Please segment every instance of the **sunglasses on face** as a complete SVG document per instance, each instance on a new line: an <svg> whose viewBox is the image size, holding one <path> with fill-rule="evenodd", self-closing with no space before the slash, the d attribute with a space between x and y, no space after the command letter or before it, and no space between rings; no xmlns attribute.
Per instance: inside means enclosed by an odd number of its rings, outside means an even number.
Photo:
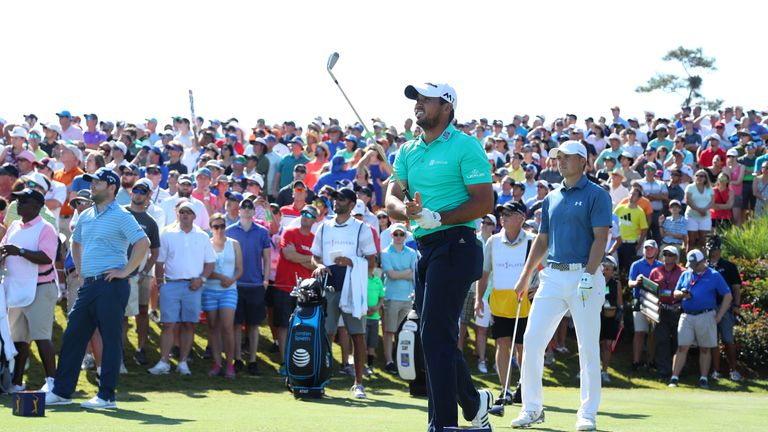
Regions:
<svg viewBox="0 0 768 432"><path fill-rule="evenodd" d="M160 171L158 170L154 170L154 169L152 170L148 170L145 172L149 175L156 175L160 174Z"/></svg>
<svg viewBox="0 0 768 432"><path fill-rule="evenodd" d="M300 170L294 170L295 174L296 173L306 174L306 170L302 169L298 169Z"/></svg>
<svg viewBox="0 0 768 432"><path fill-rule="evenodd" d="M384 220L388 219L388 216L384 215L382 215L377 217L379 218L377 219Z"/></svg>
<svg viewBox="0 0 768 432"><path fill-rule="evenodd" d="M405 237L405 234L401 232L398 231L398 232L393 233L392 236L393 237Z"/></svg>
<svg viewBox="0 0 768 432"><path fill-rule="evenodd" d="M133 188L132 191L133 194L146 195L150 192L144 188Z"/></svg>
<svg viewBox="0 0 768 432"><path fill-rule="evenodd" d="M224 229L227 226L224 224L214 224L216 225L211 225L211 228L214 230Z"/></svg>
<svg viewBox="0 0 768 432"><path fill-rule="evenodd" d="M316 216L311 213L307 212L302 212L301 215L302 217L306 217L312 219L316 219Z"/></svg>
<svg viewBox="0 0 768 432"><path fill-rule="evenodd" d="M296 192L305 192L306 190L305 188L301 187L297 187L293 189L295 193Z"/></svg>
<svg viewBox="0 0 768 432"><path fill-rule="evenodd" d="M252 205L242 205L241 203L240 208L240 209L247 210L253 210L256 208Z"/></svg>
<svg viewBox="0 0 768 432"><path fill-rule="evenodd" d="M671 257L676 256L676 255L670 252L664 252L662 255L665 257Z"/></svg>
<svg viewBox="0 0 768 432"><path fill-rule="evenodd" d="M494 225L496 224L491 221L484 221L483 220L482 225L491 226L496 226Z"/></svg>

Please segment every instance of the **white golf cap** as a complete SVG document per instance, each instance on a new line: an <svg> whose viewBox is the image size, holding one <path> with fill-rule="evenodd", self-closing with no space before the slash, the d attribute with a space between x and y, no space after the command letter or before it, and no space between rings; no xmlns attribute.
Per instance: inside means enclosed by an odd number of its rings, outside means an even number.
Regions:
<svg viewBox="0 0 768 432"><path fill-rule="evenodd" d="M495 226L497 223L497 219L495 215L491 214L487 214L482 218L487 218L492 221Z"/></svg>
<svg viewBox="0 0 768 432"><path fill-rule="evenodd" d="M390 231L392 234L396 231L401 231L407 235L407 229L405 224L401 223L396 223L391 226Z"/></svg>
<svg viewBox="0 0 768 432"><path fill-rule="evenodd" d="M739 156L739 153L737 149L733 148L731 148L726 152L726 156L730 156L737 157Z"/></svg>
<svg viewBox="0 0 768 432"><path fill-rule="evenodd" d="M17 126L12 129L12 130L10 134L11 137L16 137L27 138L27 129L21 126Z"/></svg>
<svg viewBox="0 0 768 432"><path fill-rule="evenodd" d="M361 200L358 199L354 207L351 212L351 216L363 215L367 214L366 213L366 208L365 203Z"/></svg>
<svg viewBox="0 0 768 432"><path fill-rule="evenodd" d="M649 239L650 240L646 240L643 244L643 248L648 247L652 247L656 249L658 248L657 242L655 240Z"/></svg>
<svg viewBox="0 0 768 432"><path fill-rule="evenodd" d="M439 84L425 83L424 87L417 87L409 84L404 90L405 96L409 99L415 100L419 94L428 97L439 97L452 104L455 111L457 108L457 98L455 90L447 84Z"/></svg>
<svg viewBox="0 0 768 432"><path fill-rule="evenodd" d="M111 148L116 148L123 152L123 154L127 154L127 147L123 142L117 141L112 141L109 143Z"/></svg>
<svg viewBox="0 0 768 432"><path fill-rule="evenodd" d="M679 251L676 246L670 245L668 245L663 248L663 252L668 252L674 254L674 255L679 257Z"/></svg>
<svg viewBox="0 0 768 432"><path fill-rule="evenodd" d="M583 144L577 141L571 140L564 142L554 149L550 150L549 155L550 158L557 158L558 154L562 153L566 155L579 155L586 159L587 157L587 153L586 149Z"/></svg>
<svg viewBox="0 0 768 432"><path fill-rule="evenodd" d="M689 251L687 255L686 254L687 266L689 268L694 268L701 262L705 259L703 252L697 249Z"/></svg>

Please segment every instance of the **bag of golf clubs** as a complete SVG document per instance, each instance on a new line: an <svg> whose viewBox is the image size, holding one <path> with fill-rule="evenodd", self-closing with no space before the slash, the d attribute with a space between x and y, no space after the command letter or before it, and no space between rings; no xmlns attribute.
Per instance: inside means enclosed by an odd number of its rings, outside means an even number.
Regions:
<svg viewBox="0 0 768 432"><path fill-rule="evenodd" d="M411 310L405 318L399 325L395 342L396 350L396 357L395 361L398 369L398 375L403 379L409 382L409 392L411 396L420 397L427 396L426 379L426 374L423 354L419 332L419 316L416 310Z"/></svg>
<svg viewBox="0 0 768 432"><path fill-rule="evenodd" d="M325 290L333 291L333 287L327 286L327 275L322 281L313 278L303 279L297 278L297 283L290 295L297 298L297 306L290 319L286 341L284 364L287 372L286 385L296 398L319 398L325 393L324 389L332 375L332 355L330 342L325 329L326 309Z"/></svg>

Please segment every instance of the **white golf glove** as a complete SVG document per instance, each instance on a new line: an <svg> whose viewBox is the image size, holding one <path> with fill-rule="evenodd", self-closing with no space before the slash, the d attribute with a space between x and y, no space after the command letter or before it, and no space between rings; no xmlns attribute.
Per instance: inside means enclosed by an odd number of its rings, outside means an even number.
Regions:
<svg viewBox="0 0 768 432"><path fill-rule="evenodd" d="M422 210L418 218L414 219L422 229L434 229L441 226L441 217L439 213L430 210L426 208L422 208Z"/></svg>
<svg viewBox="0 0 768 432"><path fill-rule="evenodd" d="M581 277L578 287L579 295L583 302L587 300L592 293L594 283L592 274L584 272Z"/></svg>

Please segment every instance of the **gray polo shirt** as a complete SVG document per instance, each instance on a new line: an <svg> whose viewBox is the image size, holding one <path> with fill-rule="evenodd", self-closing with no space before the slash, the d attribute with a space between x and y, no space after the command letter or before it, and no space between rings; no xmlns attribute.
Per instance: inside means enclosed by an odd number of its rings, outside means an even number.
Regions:
<svg viewBox="0 0 768 432"><path fill-rule="evenodd" d="M610 227L612 218L612 205L610 195L599 186L589 181L586 176L582 176L577 182L575 186L570 188L563 186L552 191L544 199L542 209L542 218L539 232L548 234L548 262L573 264L574 263L587 264L591 247L594 240L593 227Z"/></svg>

